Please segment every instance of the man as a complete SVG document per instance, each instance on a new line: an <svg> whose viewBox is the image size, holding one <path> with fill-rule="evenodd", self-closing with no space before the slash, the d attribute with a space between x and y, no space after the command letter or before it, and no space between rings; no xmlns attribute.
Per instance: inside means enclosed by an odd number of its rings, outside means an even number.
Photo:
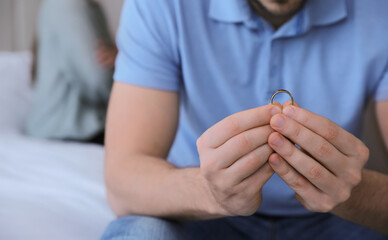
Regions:
<svg viewBox="0 0 388 240"><path fill-rule="evenodd" d="M117 51L109 33L105 17L99 4L92 0L44 0L41 5L38 30L37 72L35 90L36 94L31 112L26 125L26 133L35 137L103 143L103 136L107 104L111 88L114 62Z"/></svg>
<svg viewBox="0 0 388 240"><path fill-rule="evenodd" d="M388 176L362 168L369 158L368 148L358 139L362 115L368 98L374 95L381 128L388 147L388 122L383 120L388 112L388 44L384 27L388 22L388 1L305 0L213 0L179 1L128 0L124 7L121 27L118 34L119 53L108 117L106 171L108 198L112 208L119 218L108 227L102 239L387 239L382 234L388 234ZM273 93L279 89L287 89L293 94L297 103L268 104ZM287 101L286 94L275 97L277 101Z"/></svg>

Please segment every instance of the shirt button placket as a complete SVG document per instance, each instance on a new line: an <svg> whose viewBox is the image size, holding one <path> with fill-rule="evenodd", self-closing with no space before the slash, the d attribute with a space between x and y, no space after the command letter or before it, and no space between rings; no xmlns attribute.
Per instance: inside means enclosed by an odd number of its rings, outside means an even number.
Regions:
<svg viewBox="0 0 388 240"><path fill-rule="evenodd" d="M280 42L276 40L272 40L271 45L270 53L269 74L268 78L269 80L269 89L268 96L270 97L273 93L274 92L284 87L280 85L282 85L281 80L281 68L280 64L281 64L280 54L280 50L279 46Z"/></svg>

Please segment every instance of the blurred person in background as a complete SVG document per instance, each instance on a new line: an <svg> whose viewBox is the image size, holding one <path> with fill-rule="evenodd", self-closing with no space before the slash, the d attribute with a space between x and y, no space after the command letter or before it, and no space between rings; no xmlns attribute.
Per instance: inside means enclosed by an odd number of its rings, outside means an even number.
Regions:
<svg viewBox="0 0 388 240"><path fill-rule="evenodd" d="M117 53L116 47L109 33L106 20L100 5L93 0L44 0L41 6L38 24L37 63L36 68L35 97L31 112L27 121L25 130L28 135L43 138L103 143L105 119L107 104L111 88L114 64Z"/></svg>

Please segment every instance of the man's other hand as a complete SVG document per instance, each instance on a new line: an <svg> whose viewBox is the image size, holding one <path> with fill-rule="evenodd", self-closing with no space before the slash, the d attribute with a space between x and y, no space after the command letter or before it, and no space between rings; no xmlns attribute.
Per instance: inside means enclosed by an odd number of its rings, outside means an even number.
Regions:
<svg viewBox="0 0 388 240"><path fill-rule="evenodd" d="M302 203L308 210L316 212L328 212L341 203L347 200L350 196L353 188L360 183L362 170L369 157L369 150L360 140L333 122L323 117L286 102L284 106L283 113L276 114L270 121L271 127L276 131L269 136L269 144L276 153L272 154L269 159L269 163L272 168L296 193L296 199ZM296 143L300 148L295 145Z"/></svg>

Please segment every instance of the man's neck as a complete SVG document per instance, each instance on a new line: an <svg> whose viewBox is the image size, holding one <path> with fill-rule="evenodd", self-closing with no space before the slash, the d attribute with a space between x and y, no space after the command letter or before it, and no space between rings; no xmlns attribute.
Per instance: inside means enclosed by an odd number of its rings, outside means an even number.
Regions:
<svg viewBox="0 0 388 240"><path fill-rule="evenodd" d="M274 15L269 12L256 0L248 0L249 5L250 5L255 12L261 17L267 21L273 26L275 30L280 28L281 26L287 22L302 8L304 4L301 5L300 8L295 11L283 16L278 16Z"/></svg>

